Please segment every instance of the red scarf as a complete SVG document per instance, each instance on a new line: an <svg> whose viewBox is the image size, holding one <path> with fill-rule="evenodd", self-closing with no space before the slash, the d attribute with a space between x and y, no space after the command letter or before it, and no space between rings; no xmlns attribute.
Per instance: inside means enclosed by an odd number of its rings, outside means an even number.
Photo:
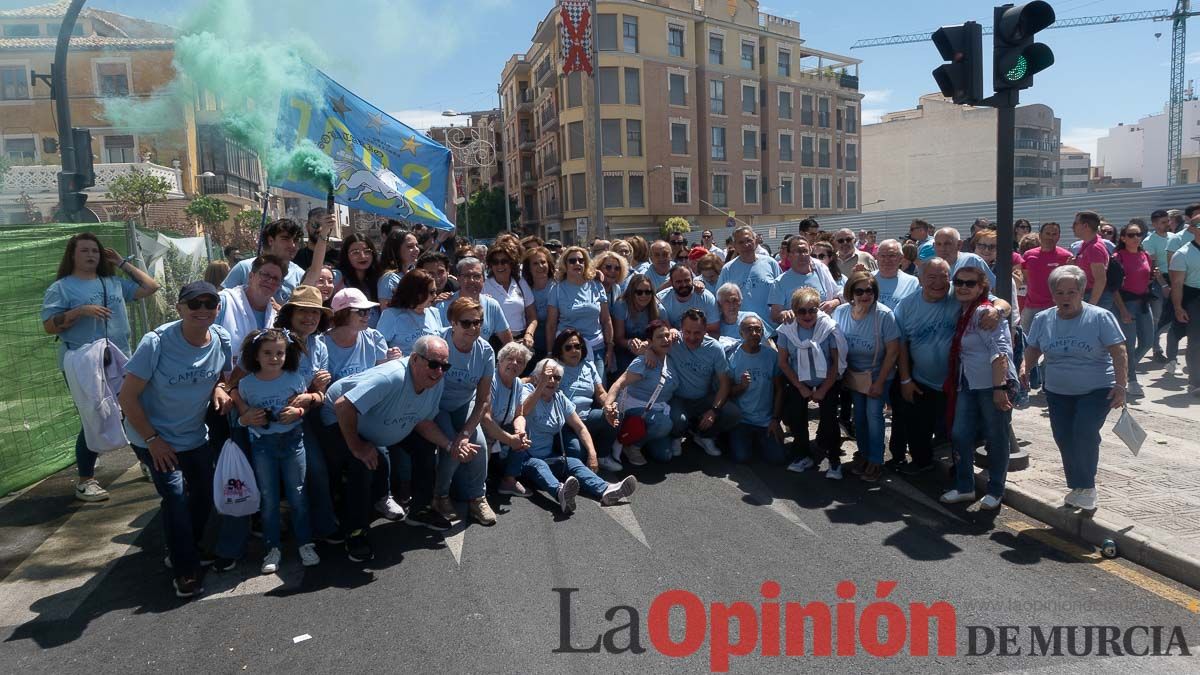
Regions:
<svg viewBox="0 0 1200 675"><path fill-rule="evenodd" d="M952 434L955 416L961 356L962 340L978 307L991 307L992 305L986 294L981 294L980 299L974 303L967 309L962 311L957 321L955 333L950 350L948 374L943 384L943 389L946 395L946 431L948 437Z"/></svg>

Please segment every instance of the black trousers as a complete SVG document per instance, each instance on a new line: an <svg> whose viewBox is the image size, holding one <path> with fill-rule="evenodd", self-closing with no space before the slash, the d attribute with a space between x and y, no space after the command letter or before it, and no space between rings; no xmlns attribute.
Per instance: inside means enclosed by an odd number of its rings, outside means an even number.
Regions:
<svg viewBox="0 0 1200 675"><path fill-rule="evenodd" d="M814 451L809 438L808 426L810 413L808 404L810 399L804 398L790 382L784 382L784 403L783 420L793 435L791 450L792 460L808 457L818 464L827 457L831 467L840 466L841 453L841 433L838 425L839 401L842 388L840 382L836 382L819 404L819 418L816 439L817 451Z"/></svg>
<svg viewBox="0 0 1200 675"><path fill-rule="evenodd" d="M893 411L892 416L892 440L896 439L898 429L901 430L901 442L890 446L893 457L904 458L906 448L911 454L912 462L919 466L925 466L931 463L933 458L933 441L936 429L944 426L946 399L945 393L917 383L921 393L915 396L912 403L907 402L898 391L894 392L891 401Z"/></svg>

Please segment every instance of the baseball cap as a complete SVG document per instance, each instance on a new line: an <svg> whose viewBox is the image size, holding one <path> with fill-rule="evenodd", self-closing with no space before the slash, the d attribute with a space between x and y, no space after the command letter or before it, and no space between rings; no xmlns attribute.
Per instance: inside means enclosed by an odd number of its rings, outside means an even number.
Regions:
<svg viewBox="0 0 1200 675"><path fill-rule="evenodd" d="M706 248L699 246L695 246L688 252L688 260L695 261L701 259L710 253Z"/></svg>
<svg viewBox="0 0 1200 675"><path fill-rule="evenodd" d="M204 281L195 281L187 284L180 289L178 300L179 303L184 303L201 296L208 295L215 297L219 297L219 291L211 283Z"/></svg>
<svg viewBox="0 0 1200 675"><path fill-rule="evenodd" d="M370 309L379 306L379 303L368 300L361 290L354 288L346 288L336 293L332 299L331 306L333 311L337 312L347 308L358 309Z"/></svg>

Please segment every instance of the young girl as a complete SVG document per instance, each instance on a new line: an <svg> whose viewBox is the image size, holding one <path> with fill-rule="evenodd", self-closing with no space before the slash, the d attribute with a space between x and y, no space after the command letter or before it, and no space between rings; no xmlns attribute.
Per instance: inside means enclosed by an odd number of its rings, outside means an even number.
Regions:
<svg viewBox="0 0 1200 675"><path fill-rule="evenodd" d="M322 403L323 394L307 392L308 384L298 370L304 347L288 329L273 329L249 333L242 346L240 365L251 373L239 381L234 399L240 415L239 422L250 430L253 463L260 493L264 542L268 551L262 565L262 574L276 573L280 563L280 484L282 479L292 513L292 524L303 566L312 566L320 563L311 536L306 494L303 489L306 467L301 419L307 410Z"/></svg>

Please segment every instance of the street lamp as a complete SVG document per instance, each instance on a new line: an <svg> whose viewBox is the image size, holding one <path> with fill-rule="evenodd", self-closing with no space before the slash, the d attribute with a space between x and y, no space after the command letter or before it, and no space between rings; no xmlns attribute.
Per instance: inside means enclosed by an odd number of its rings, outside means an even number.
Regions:
<svg viewBox="0 0 1200 675"><path fill-rule="evenodd" d="M451 127L446 131L445 138L446 147L451 150L455 164L463 167L480 169L481 176L484 168L491 167L497 163L497 153L494 145L475 125L465 127ZM465 209L464 234L469 240L469 200L471 192L469 174L466 181L467 200L468 204ZM504 182L505 202L506 215L510 207L506 177ZM460 113L452 109L447 109L442 112L443 117L459 117Z"/></svg>

